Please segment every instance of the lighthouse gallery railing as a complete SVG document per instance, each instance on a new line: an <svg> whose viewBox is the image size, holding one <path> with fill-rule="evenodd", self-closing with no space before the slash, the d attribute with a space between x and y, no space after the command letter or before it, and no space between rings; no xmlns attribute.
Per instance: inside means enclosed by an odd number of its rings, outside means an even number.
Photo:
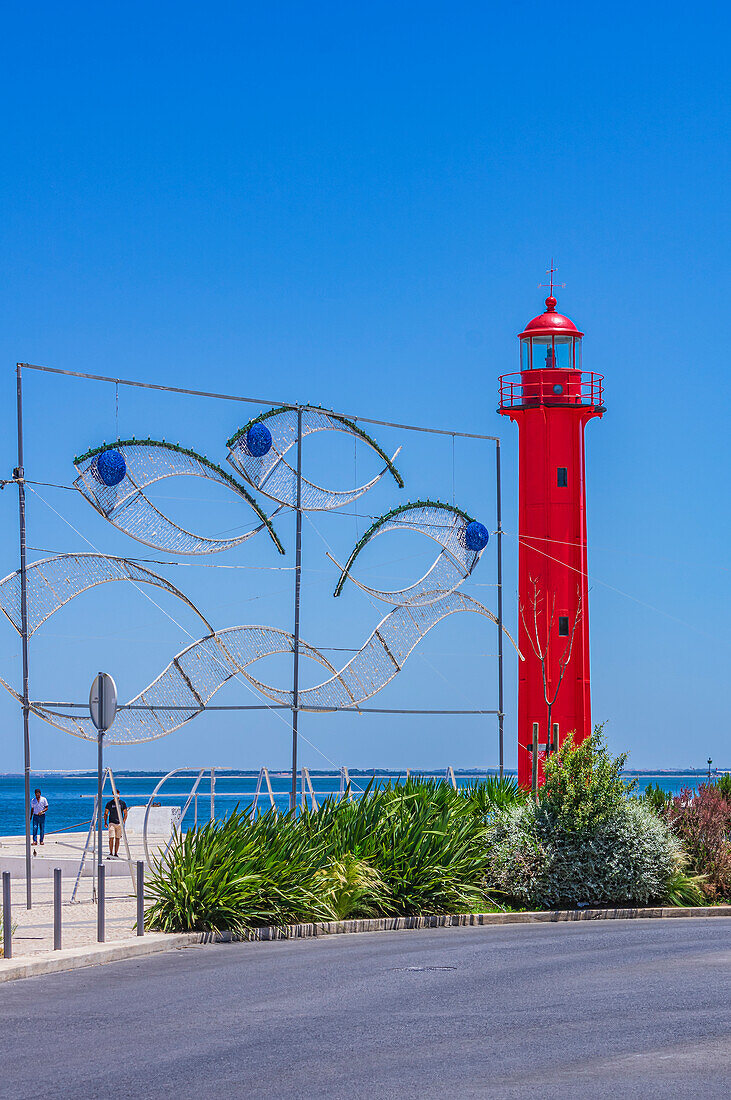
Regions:
<svg viewBox="0 0 731 1100"><path fill-rule="evenodd" d="M603 374L556 369L543 369L504 375L500 377L500 408L523 408L544 405L563 407L584 406L598 408L603 407Z"/></svg>

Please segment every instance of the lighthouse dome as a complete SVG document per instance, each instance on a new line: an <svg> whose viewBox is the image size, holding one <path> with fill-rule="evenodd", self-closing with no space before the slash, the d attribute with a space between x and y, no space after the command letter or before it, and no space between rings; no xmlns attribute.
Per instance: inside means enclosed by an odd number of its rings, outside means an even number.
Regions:
<svg viewBox="0 0 731 1100"><path fill-rule="evenodd" d="M572 320L564 315L556 312L557 299L550 295L545 301L546 311L532 319L526 326L523 332L519 334L520 338L536 336L567 336L582 337L583 333L579 332Z"/></svg>

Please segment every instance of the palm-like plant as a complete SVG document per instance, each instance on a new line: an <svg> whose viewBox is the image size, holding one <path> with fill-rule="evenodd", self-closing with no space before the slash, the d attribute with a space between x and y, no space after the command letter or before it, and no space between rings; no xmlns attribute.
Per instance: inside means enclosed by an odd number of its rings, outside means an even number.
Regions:
<svg viewBox="0 0 731 1100"><path fill-rule="evenodd" d="M254 925L291 923L305 919L324 919L328 914L312 887L313 869L310 848L298 834L294 818L289 815L276 818L272 811L252 822L247 813L236 810L223 821L209 823L201 829L177 835L165 859L154 866L148 879L147 891L153 900L146 912L145 926L165 931L190 930L212 931L229 930L237 934Z"/></svg>
<svg viewBox="0 0 731 1100"><path fill-rule="evenodd" d="M316 872L313 882L314 888L333 920L342 920L372 917L387 914L391 908L391 892L381 873L366 860L348 854Z"/></svg>

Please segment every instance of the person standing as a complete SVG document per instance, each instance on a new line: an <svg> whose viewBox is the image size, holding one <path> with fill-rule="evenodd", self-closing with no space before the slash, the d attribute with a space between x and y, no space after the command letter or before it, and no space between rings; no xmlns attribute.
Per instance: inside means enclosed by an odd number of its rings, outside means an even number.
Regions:
<svg viewBox="0 0 731 1100"><path fill-rule="evenodd" d="M104 815L104 825L108 827L109 853L109 858L118 858L119 847L122 834L122 827L117 809L117 803L113 797L106 805ZM119 808L122 814L122 820L126 822L128 811L127 805L118 794Z"/></svg>
<svg viewBox="0 0 731 1100"><path fill-rule="evenodd" d="M31 803L30 811L32 820L33 838L33 845L37 843L38 834L40 830L40 846L44 845L46 814L48 807L48 801L42 794L40 789L36 787Z"/></svg>

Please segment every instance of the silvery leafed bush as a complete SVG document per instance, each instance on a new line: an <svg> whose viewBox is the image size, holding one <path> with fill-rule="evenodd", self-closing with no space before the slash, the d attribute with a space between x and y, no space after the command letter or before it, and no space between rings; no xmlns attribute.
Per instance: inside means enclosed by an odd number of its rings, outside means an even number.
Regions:
<svg viewBox="0 0 731 1100"><path fill-rule="evenodd" d="M559 751L544 763L545 782L536 801L493 812L488 819L488 885L523 905L539 908L562 908L580 905L645 905L666 900L672 884L679 887L684 858L679 844L667 826L647 803L627 798L633 787L621 778L627 754L614 757L608 752L600 727L578 746L568 737Z"/></svg>
<svg viewBox="0 0 731 1100"><path fill-rule="evenodd" d="M664 902L668 885L681 860L679 845L665 825L649 807L639 801L623 801L601 820L578 831L568 831L556 823L549 811L532 803L495 813L488 828L490 885L524 905L534 908L563 908L581 905L644 905Z"/></svg>

